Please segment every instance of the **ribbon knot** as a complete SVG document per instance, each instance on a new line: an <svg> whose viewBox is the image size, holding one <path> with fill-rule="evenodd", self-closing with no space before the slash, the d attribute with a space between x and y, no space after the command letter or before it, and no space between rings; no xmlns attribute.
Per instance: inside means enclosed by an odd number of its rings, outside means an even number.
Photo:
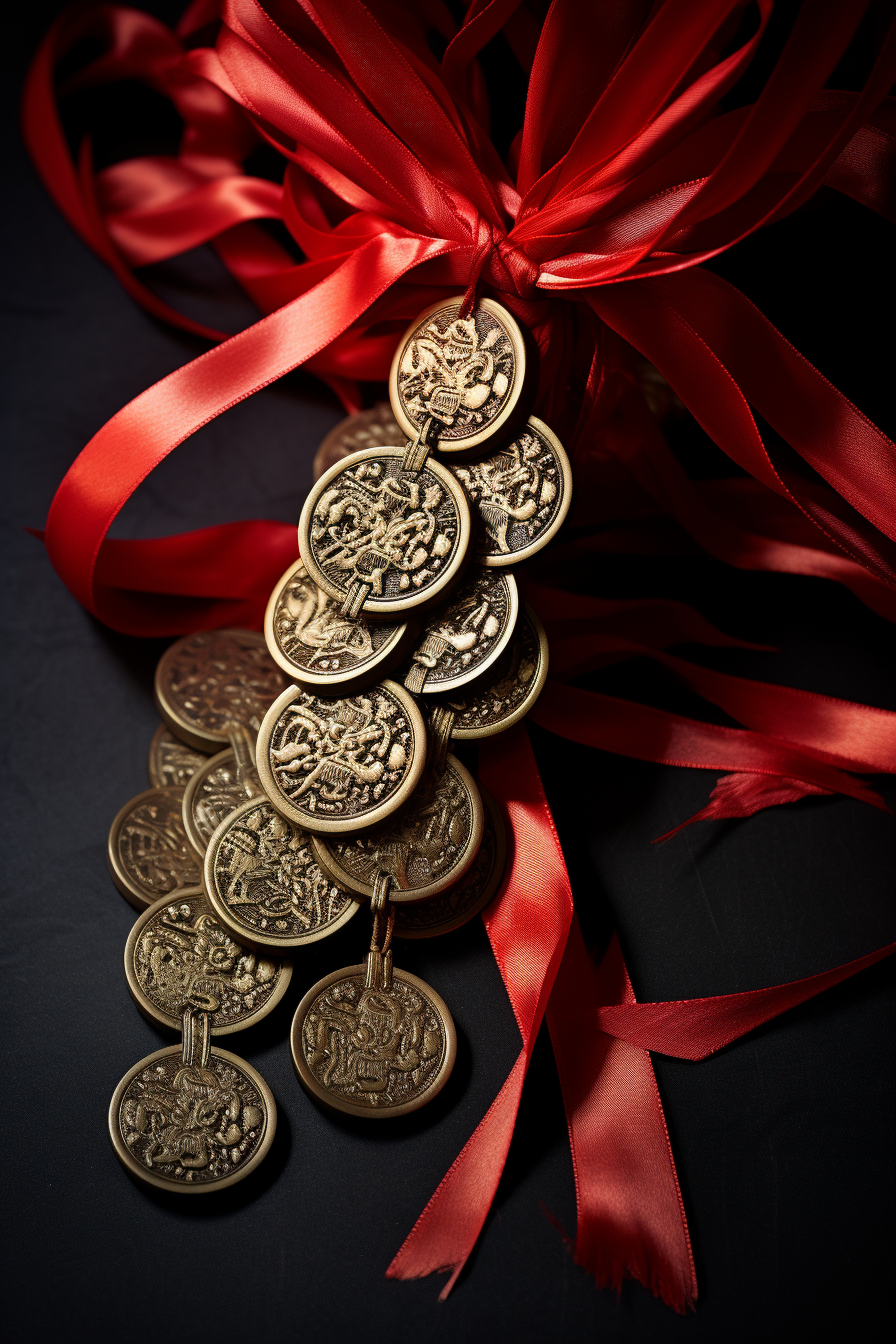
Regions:
<svg viewBox="0 0 896 1344"><path fill-rule="evenodd" d="M478 234L463 309L464 314L473 307L476 289L483 279L496 290L524 301L535 299L539 268L519 245L511 241L506 232L480 217L478 224Z"/></svg>

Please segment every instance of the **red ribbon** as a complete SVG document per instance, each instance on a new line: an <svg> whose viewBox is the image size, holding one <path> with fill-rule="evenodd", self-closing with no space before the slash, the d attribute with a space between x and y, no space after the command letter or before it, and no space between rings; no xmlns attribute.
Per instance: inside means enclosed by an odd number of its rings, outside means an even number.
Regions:
<svg viewBox="0 0 896 1344"><path fill-rule="evenodd" d="M81 603L119 631L163 636L228 624L258 625L271 584L295 556L295 529L260 519L145 541L108 540L110 524L155 465L196 429L301 363L326 380L351 410L361 405L357 381L385 378L398 333L422 308L448 292L494 292L530 328L540 353L537 408L572 448L579 491L572 521L581 535L540 565L541 612L551 614L554 675L535 712L539 723L574 740L645 759L726 771L699 817L738 816L806 794L835 792L883 805L857 773L896 769L893 714L714 672L665 651L682 640L737 645L681 603L611 604L558 592L550 576L599 548L661 555L697 548L740 568L816 575L842 583L877 612L896 618L894 447L733 288L700 265L758 228L795 210L823 183L892 218L896 112L884 94L896 74L896 25L857 94L824 88L868 6L806 0L755 102L724 112L721 101L749 65L772 14L773 0L758 0L756 28L740 27L742 0L629 0L613 6L554 0L542 25L516 0L473 0L458 30L440 5L400 6L376 0L195 0L175 34L138 11L87 1L62 14L37 53L24 93L23 128L36 167L63 213L143 308L218 345L137 397L94 436L61 482L44 535L53 564ZM672 1005L636 1005L617 944L596 972L581 945L564 864L524 732L483 750L483 778L506 805L515 843L511 871L485 922L522 1033L521 1055L500 1093L388 1271L401 1278L449 1267L453 1283L480 1231L502 1170L535 1037L546 1007L566 1098L579 1198L578 1256L602 1283L635 1276L681 1311L697 1295L688 1235L648 1049L705 1050L799 1001L800 985ZM178 156L140 157L94 172L88 141L71 159L57 112L57 96L120 79L138 78L171 100L185 124ZM152 294L138 270L207 242L265 316L230 339L183 316ZM734 718L741 728L722 728L566 685L561 678L628 656L649 656ZM638 386L638 353L649 359L747 479L692 482L674 457ZM529 77L525 120L504 164L492 146L478 52L500 31ZM260 138L284 157L282 184L251 177L244 163ZM806 474L774 459L753 414L762 416L810 469ZM56 88L56 67L85 38L103 52ZM259 225L279 219L302 254L299 262ZM800 984L817 992L870 959ZM427 36L435 29L447 48L438 62ZM215 23L214 47L195 44Z"/></svg>

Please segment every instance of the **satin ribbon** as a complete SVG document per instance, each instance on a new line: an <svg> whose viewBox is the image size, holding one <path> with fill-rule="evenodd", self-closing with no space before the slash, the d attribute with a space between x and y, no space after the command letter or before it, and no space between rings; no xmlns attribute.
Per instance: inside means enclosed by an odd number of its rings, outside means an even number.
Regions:
<svg viewBox="0 0 896 1344"><path fill-rule="evenodd" d="M480 775L501 808L513 843L507 874L483 921L522 1036L521 1052L494 1102L442 1181L386 1271L389 1278L410 1279L441 1271L450 1275L439 1297L448 1296L481 1233L507 1158L527 1068L545 1010L564 1097L576 1185L577 1213L576 1260L604 1287L619 1288L624 1278L634 1278L680 1313L697 1303L697 1285L689 1233L668 1132L649 1051L697 1061L896 951L896 943L817 975L769 988L693 1000L637 1003L615 934L598 969L586 951L574 913L570 885L554 825L525 729L520 725L480 747Z"/></svg>

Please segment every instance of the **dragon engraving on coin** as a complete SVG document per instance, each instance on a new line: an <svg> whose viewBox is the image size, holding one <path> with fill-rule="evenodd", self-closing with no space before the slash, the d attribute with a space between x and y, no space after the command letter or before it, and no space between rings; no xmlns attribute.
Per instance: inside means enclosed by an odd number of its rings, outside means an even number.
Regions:
<svg viewBox="0 0 896 1344"><path fill-rule="evenodd" d="M404 472L401 453L368 459L340 472L322 493L312 512L309 541L314 562L338 592L345 593L356 580L367 586L377 601L398 601L433 584L455 552L461 530L455 499L431 470L424 469L415 475Z"/></svg>
<svg viewBox="0 0 896 1344"><path fill-rule="evenodd" d="M330 701L304 691L284 707L273 726L267 754L278 791L299 811L309 816L335 819L360 818L385 802L403 784L415 755L414 731L399 699L383 686L375 686L369 693Z"/></svg>
<svg viewBox="0 0 896 1344"><path fill-rule="evenodd" d="M363 972L333 982L313 1001L305 1016L302 1029L302 1051L311 1074L326 1091L364 1108L383 1109L406 1105L425 1093L439 1073L447 1048L445 1028L440 1014L422 992L396 974L389 989L366 987Z"/></svg>
<svg viewBox="0 0 896 1344"><path fill-rule="evenodd" d="M187 839L182 820L182 789L156 789L139 795L121 818L113 832L112 845L123 877L128 886L137 890L147 904L182 887L195 886L200 881L195 857Z"/></svg>
<svg viewBox="0 0 896 1344"><path fill-rule="evenodd" d="M497 570L476 566L466 575L445 606L427 622L422 640L412 657L411 668L405 679L405 686L414 693L439 691L469 680L488 667L510 635L518 608L514 579Z"/></svg>
<svg viewBox="0 0 896 1344"><path fill-rule="evenodd" d="M194 774L205 762L207 758L204 754L186 745L173 735L166 726L160 725L153 737L150 747L148 769L151 784L155 787L176 786L185 787Z"/></svg>
<svg viewBox="0 0 896 1344"><path fill-rule="evenodd" d="M516 358L513 344L495 315L479 306L471 317L459 318L460 307L450 304L431 315L409 336L398 364L395 392L403 411L419 430L430 416L439 422L439 441L445 446L481 432L497 419L516 383Z"/></svg>
<svg viewBox="0 0 896 1344"><path fill-rule="evenodd" d="M178 716L197 731L226 739L229 725L235 722L257 730L268 707L286 687L284 675L270 657L260 637L248 632L217 631L194 635L175 644L160 662L160 693Z"/></svg>
<svg viewBox="0 0 896 1344"><path fill-rule="evenodd" d="M212 1182L226 1178L250 1159L263 1140L267 1119L265 1102L249 1078L239 1069L212 1051L207 1067L184 1066L179 1051L150 1065L131 1081L120 1102L118 1114L120 1134L135 1161L174 1182Z"/></svg>
<svg viewBox="0 0 896 1344"><path fill-rule="evenodd" d="M222 928L204 896L191 895L171 904L150 917L133 948L133 971L145 996L163 1012L177 1020L188 1006L209 1014L210 1028L219 1029L256 1016L276 991L281 972L279 964L261 957L235 942L230 932Z"/></svg>
<svg viewBox="0 0 896 1344"><path fill-rule="evenodd" d="M341 616L338 604L311 579L303 565L299 565L279 592L272 618L272 629L277 646L297 670L316 674L354 671L370 661L393 637L396 626L384 623L376 624Z"/></svg>
<svg viewBox="0 0 896 1344"><path fill-rule="evenodd" d="M464 486L482 525L475 544L478 557L512 556L527 550L550 528L566 499L563 467L548 439L530 424L513 442L482 461L453 468L454 473Z"/></svg>
<svg viewBox="0 0 896 1344"><path fill-rule="evenodd" d="M406 808L369 835L358 835L342 840L328 837L322 848L334 859L337 873L344 872L351 885L372 888L379 873L389 873L396 890L393 899L400 893L421 890L436 882L447 885L454 869L461 870L470 857L469 850L474 830L473 808L467 787L450 759L439 778L427 774Z"/></svg>
<svg viewBox="0 0 896 1344"><path fill-rule="evenodd" d="M215 890L235 923L268 939L294 939L340 922L348 909L355 904L354 898L321 872L306 833L278 813L269 802L259 800L253 807L242 810L219 841L212 860Z"/></svg>

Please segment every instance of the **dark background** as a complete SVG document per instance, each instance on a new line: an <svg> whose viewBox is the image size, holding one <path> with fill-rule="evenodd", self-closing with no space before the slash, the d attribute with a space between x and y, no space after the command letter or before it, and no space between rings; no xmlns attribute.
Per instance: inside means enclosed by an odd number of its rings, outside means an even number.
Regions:
<svg viewBox="0 0 896 1344"><path fill-rule="evenodd" d="M496 1094L519 1051L519 1036L480 922L442 940L401 946L401 964L431 982L450 1004L460 1036L458 1067L441 1098L415 1117L384 1127L336 1121L317 1110L296 1085L286 1045L290 1014L308 984L361 954L356 925L299 955L288 999L259 1027L224 1043L260 1069L278 1099L280 1122L273 1152L252 1180L196 1203L154 1194L130 1181L111 1152L105 1119L110 1095L126 1069L167 1041L135 1011L122 974L122 949L135 916L106 875L107 826L124 800L146 786L146 752L156 724L150 681L161 646L109 633L75 604L24 527L42 525L57 482L86 440L127 400L205 348L143 314L59 216L32 171L18 137L17 104L25 64L58 5L20 6L4 42L3 382L4 714L4 1047L5 1325L18 1335L143 1341L363 1337L371 1340L692 1341L888 1338L892 1323L891 964L875 967L698 1065L654 1057L691 1229L701 1293L697 1314L683 1320L632 1283L616 1299L580 1271L551 1219L574 1231L573 1179L557 1078L545 1035L534 1056L507 1168L477 1251L447 1304L436 1302L441 1280L387 1283L383 1272L432 1192ZM615 920L639 999L687 997L747 989L812 974L892 940L892 818L848 798L809 800L732 823L696 825L662 847L649 843L707 801L713 773L660 767L586 750L532 729L587 937L597 942ZM716 667L895 709L891 630L841 587L818 580L740 573L700 558L660 562L598 556L586 581L596 594L678 596L735 635L780 646L778 655L686 648L683 653ZM892 355L880 341L881 269L893 243L877 217L826 193L816 203L715 263L863 410L892 430ZM174 453L124 510L117 535L154 535L250 515L296 519L317 443L342 413L322 384L296 373L225 415ZM189 312L234 330L254 316L208 251L153 271L153 285ZM107 110L97 158L167 148L152 99L129 88L72 106L72 130ZM700 716L714 713L657 673L630 662L592 684ZM696 475L732 470L687 420L676 427L676 447ZM494 89L501 88L501 50L486 54ZM833 83L854 83L858 59ZM179 5L148 6L169 18Z"/></svg>

